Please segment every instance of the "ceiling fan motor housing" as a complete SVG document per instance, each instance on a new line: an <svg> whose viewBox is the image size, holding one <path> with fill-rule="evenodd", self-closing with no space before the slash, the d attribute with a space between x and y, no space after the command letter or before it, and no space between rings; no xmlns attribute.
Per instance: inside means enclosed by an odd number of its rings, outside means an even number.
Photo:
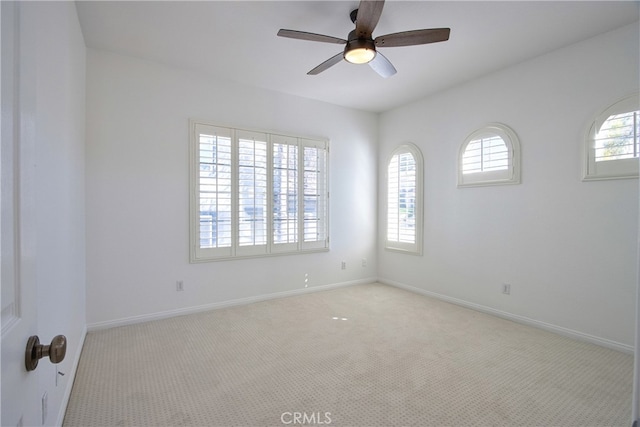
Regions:
<svg viewBox="0 0 640 427"><path fill-rule="evenodd" d="M370 38L361 38L356 35L356 30L354 30L349 33L348 40L345 47L343 56L346 61L353 63L366 63L371 61L376 55L375 42ZM359 53L364 53L365 51L367 55L362 55Z"/></svg>

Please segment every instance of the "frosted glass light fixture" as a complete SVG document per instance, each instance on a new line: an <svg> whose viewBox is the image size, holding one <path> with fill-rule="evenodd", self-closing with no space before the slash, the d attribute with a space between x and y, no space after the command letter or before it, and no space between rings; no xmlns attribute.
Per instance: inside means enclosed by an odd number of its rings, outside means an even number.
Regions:
<svg viewBox="0 0 640 427"><path fill-rule="evenodd" d="M372 39L356 38L354 36L355 30L350 35L350 36L344 51L344 59L349 62L355 64L365 64L375 59L376 53L375 45Z"/></svg>
<svg viewBox="0 0 640 427"><path fill-rule="evenodd" d="M376 55L376 51L362 47L363 48L358 48L347 51L344 55L344 59L349 62L355 64L364 64L369 62L374 59L375 55Z"/></svg>

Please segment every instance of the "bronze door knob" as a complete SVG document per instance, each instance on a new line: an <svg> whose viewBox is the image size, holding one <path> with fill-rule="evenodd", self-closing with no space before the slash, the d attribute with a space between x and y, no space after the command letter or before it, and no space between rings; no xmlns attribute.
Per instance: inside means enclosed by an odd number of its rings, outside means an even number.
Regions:
<svg viewBox="0 0 640 427"><path fill-rule="evenodd" d="M55 364L59 363L65 358L67 342L65 335L58 335L53 338L50 345L40 345L39 337L34 335L29 338L25 354L25 364L27 371L35 370L38 364L39 359L45 357L49 357L50 361Z"/></svg>

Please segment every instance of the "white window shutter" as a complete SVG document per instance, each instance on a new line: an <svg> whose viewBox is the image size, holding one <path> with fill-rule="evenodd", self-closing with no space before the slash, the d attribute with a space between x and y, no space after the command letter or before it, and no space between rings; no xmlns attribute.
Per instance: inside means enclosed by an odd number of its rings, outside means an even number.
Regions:
<svg viewBox="0 0 640 427"><path fill-rule="evenodd" d="M293 253L308 251L328 250L329 235L328 200L328 145L326 141L270 134L263 132L229 128L191 121L191 237L191 262Z"/></svg>

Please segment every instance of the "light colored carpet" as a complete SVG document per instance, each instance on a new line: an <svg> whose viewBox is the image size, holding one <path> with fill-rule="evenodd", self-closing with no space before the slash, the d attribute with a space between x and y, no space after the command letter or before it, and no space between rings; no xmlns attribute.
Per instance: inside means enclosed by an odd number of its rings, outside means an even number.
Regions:
<svg viewBox="0 0 640 427"><path fill-rule="evenodd" d="M64 426L276 426L291 425L370 426L452 426L475 425L510 426L629 426L631 417L632 356L587 343L574 340L391 287L375 284L361 285L88 333L64 422Z"/></svg>

